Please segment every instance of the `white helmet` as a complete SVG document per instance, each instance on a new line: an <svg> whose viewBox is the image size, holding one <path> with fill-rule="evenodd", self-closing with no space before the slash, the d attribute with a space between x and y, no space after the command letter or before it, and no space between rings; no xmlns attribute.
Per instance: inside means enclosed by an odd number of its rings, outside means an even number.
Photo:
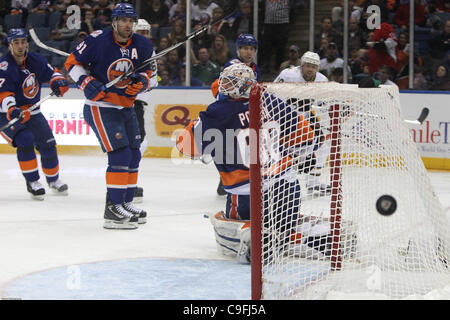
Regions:
<svg viewBox="0 0 450 320"><path fill-rule="evenodd" d="M243 63L237 63L229 66L222 71L219 78L219 92L234 99L243 98L248 98L250 91L251 87L255 81L255 75L253 71L250 67Z"/></svg>
<svg viewBox="0 0 450 320"><path fill-rule="evenodd" d="M136 25L136 30L146 30L150 32L151 30L151 25L146 21L148 20L142 19L138 19L137 26Z"/></svg>
<svg viewBox="0 0 450 320"><path fill-rule="evenodd" d="M320 65L320 58L318 54L310 51L306 51L301 58L301 65L302 67L305 63L309 63L318 66Z"/></svg>

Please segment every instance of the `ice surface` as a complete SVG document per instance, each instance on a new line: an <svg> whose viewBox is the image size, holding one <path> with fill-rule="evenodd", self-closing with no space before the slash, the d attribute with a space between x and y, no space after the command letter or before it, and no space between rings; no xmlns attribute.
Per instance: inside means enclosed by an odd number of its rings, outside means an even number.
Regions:
<svg viewBox="0 0 450 320"><path fill-rule="evenodd" d="M225 209L225 198L215 195L219 177L214 165L194 164L176 164L169 159L142 158L138 185L144 187L144 202L138 205L149 212L148 222L135 230L106 230L102 228L105 196L105 182L106 156L60 156L61 179L69 185L69 195L65 197L53 195L48 189L45 201L35 201L30 198L14 154L0 154L0 162L2 166L2 179L0 183L0 297L8 297L28 299L250 299L250 267L217 254L213 230L209 220L203 215ZM436 193L445 207L450 207L450 172L430 172ZM46 181L41 173L41 183Z"/></svg>

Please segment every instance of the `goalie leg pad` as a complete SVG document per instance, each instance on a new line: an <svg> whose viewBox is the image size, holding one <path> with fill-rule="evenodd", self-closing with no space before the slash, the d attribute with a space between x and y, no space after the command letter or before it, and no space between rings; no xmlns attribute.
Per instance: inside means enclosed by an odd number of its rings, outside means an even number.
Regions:
<svg viewBox="0 0 450 320"><path fill-rule="evenodd" d="M214 229L218 252L226 256L237 257L238 259L238 253L240 253L239 261L245 261L245 258L250 249L250 221L246 220L241 220L229 219L225 217L223 212L221 211L209 217Z"/></svg>

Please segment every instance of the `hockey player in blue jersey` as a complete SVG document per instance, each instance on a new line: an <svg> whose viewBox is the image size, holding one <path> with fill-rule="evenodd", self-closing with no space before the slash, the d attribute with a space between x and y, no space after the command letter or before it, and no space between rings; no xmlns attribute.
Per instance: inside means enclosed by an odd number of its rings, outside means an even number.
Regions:
<svg viewBox="0 0 450 320"><path fill-rule="evenodd" d="M236 256L239 262L249 262L250 218L250 197L249 174L250 160L249 137L250 133L249 124L249 92L255 81L255 75L252 69L243 63L231 65L223 70L219 78L219 92L224 97L209 105L205 112L200 112L198 119L187 126L177 138L177 148L184 155L191 157L198 158L202 155L210 153L218 170L227 193L227 199L225 212L220 212L210 218L215 229L217 245L221 253ZM284 220L283 227L279 230L279 234L285 234L286 242L290 241L300 213L300 186L290 160L281 158L274 164L272 173L278 177L272 189L279 190L281 199L283 194L290 194L289 204L275 201L274 210L279 213L279 219ZM273 120L280 123L281 131L293 137L292 141L299 145L303 145L312 151L315 141L314 133L309 124L302 116L294 112L279 99L272 99L270 113L276 114ZM287 206L290 208L281 210L281 206ZM299 168L303 164L298 163Z"/></svg>
<svg viewBox="0 0 450 320"><path fill-rule="evenodd" d="M254 36L250 34L240 34L236 40L237 58L232 59L225 63L224 69L233 64L240 64L244 63L254 71L256 81L260 81L261 72L258 66L255 62L258 46L258 42ZM219 79L216 79L211 86L212 93L215 98L220 99L218 88ZM219 181L219 186L218 184L217 191L218 195L226 195L226 191L224 189L222 181Z"/></svg>
<svg viewBox="0 0 450 320"><path fill-rule="evenodd" d="M138 18L136 11L132 5L125 3L118 3L112 11L112 29L99 30L92 33L76 47L66 61L65 66L70 76L84 93L86 99L84 109L84 117L95 133L103 150L108 155L108 166L106 172L107 195L104 213L104 229L136 229L138 225L146 222L146 212L141 209L134 207L132 203L138 179L138 172L141 155L140 151L141 137L138 122L133 106L137 95L150 90L151 67L149 66L128 78L120 81L106 90L104 85L151 57L154 51L150 40L134 32Z"/></svg>
<svg viewBox="0 0 450 320"><path fill-rule="evenodd" d="M45 58L38 53L28 52L28 33L23 29L11 29L8 33L9 52L0 59L0 127L14 118L22 117L21 121L14 124L0 133L3 138L16 149L18 162L26 181L27 189L34 199L44 200L45 190L39 180L39 172L35 149L39 151L41 158L41 166L49 186L56 194L67 195L68 186L59 179L59 163L55 139L49 126L39 107L31 111L27 109L40 100L41 90L41 85L48 82L52 90L60 97L69 89L68 83L60 71L50 66Z"/></svg>

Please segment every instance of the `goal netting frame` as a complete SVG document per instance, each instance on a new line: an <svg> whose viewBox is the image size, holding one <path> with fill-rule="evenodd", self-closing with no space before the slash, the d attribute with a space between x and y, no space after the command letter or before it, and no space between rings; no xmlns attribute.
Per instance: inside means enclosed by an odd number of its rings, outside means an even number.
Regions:
<svg viewBox="0 0 450 320"><path fill-rule="evenodd" d="M250 135L251 240L252 299L379 299L450 298L450 221L434 192L428 175L402 115L398 89L394 86L382 86L378 88L358 88L356 85L330 83L260 83L253 87L250 96ZM327 194L308 195L305 179L311 174L294 171L301 190L301 210L296 218L297 237L280 236L280 207L290 208L289 199L275 211L267 199L279 199L272 187L280 178L279 171L275 174L268 173L268 166L273 167L275 161L268 151L282 150L281 157L294 150L289 159L295 159L299 152L292 148L284 148L278 139L289 134L281 132L271 133L266 123L273 121L280 123L283 119L274 115L274 102L284 104L294 111L300 110L298 100L308 104L315 114L299 112L306 119L315 116L321 126L323 136L330 149L326 167L322 169L321 181L330 184L332 190ZM392 215L383 215L376 209L376 202L382 195L392 195L396 201L397 208ZM315 225L330 228L324 242L308 243L308 233ZM264 146L268 143L276 143L271 146ZM311 227L306 232L304 225ZM289 171L285 166L281 170Z"/></svg>

